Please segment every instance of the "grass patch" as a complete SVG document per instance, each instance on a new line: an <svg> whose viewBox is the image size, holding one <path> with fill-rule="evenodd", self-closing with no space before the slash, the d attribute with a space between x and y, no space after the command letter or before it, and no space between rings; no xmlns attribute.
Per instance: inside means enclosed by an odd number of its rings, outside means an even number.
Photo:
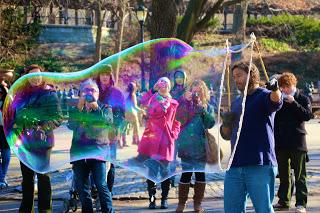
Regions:
<svg viewBox="0 0 320 213"><path fill-rule="evenodd" d="M259 42L262 46L265 51L274 53L281 52L289 52L294 51L296 50L292 48L285 42L279 41L275 39L269 38L261 38L259 41Z"/></svg>

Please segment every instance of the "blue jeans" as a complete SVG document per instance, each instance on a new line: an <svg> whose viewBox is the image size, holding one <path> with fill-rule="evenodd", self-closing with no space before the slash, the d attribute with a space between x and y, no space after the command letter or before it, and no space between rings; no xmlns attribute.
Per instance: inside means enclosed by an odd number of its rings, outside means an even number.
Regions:
<svg viewBox="0 0 320 213"><path fill-rule="evenodd" d="M84 160L76 161L73 164L73 170L75 175L76 181L76 188L79 194L82 206L82 212L93 213L93 207L90 188L90 183L89 176L91 172L98 191L98 194L100 199L101 209L103 213L113 213L114 211L112 204L112 197L110 192L107 186L106 177L106 164L104 161L100 161L92 159L88 160Z"/></svg>
<svg viewBox="0 0 320 213"><path fill-rule="evenodd" d="M231 168L226 172L224 182L224 207L225 213L242 213L246 212L246 203L248 196L250 196L256 213L272 213L274 212L272 204L274 198L275 190L275 179L277 172L277 167L269 166L249 166L243 167Z"/></svg>
<svg viewBox="0 0 320 213"><path fill-rule="evenodd" d="M0 172L0 182L4 183L5 181L5 177L7 173L10 161L11 156L10 149L8 148L6 149L1 149L1 155Z"/></svg>

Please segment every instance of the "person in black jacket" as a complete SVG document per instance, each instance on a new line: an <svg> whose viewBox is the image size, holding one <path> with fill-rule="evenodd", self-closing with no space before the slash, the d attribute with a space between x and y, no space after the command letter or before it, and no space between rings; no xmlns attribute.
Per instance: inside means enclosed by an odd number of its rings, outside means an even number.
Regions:
<svg viewBox="0 0 320 213"><path fill-rule="evenodd" d="M22 176L22 199L19 211L25 213L34 212L34 190L35 174L38 178L38 206L39 212L52 212L52 194L50 176L48 173L42 175L34 170L45 171L49 168L51 151L54 145L54 137L53 130L58 127L59 127L62 121L62 113L59 100L55 92L49 87L41 76L29 77L26 87L21 91L17 92L13 101L12 106L14 106L14 124L11 124L19 136L19 140L23 141L23 146L18 150L27 152L27 155L20 155L20 164ZM42 68L38 65L34 64L25 68L24 74L34 73L38 73L42 71Z"/></svg>
<svg viewBox="0 0 320 213"><path fill-rule="evenodd" d="M292 196L291 191L291 172L290 174L291 167L294 171L296 192L296 212L306 212L307 198L306 167L307 151L305 121L312 119L311 105L310 100L296 88L297 80L295 76L292 73L286 72L280 76L278 81L282 92L284 103L282 108L276 113L275 120L275 142L280 182L278 193L279 201L274 207L279 210L285 210L290 208L290 201Z"/></svg>
<svg viewBox="0 0 320 213"><path fill-rule="evenodd" d="M10 148L7 141L4 131L3 126L3 120L2 111L8 88L5 86L5 82L3 80L0 84L0 150L1 154L0 163L0 189L8 187L7 181L6 180L6 176L8 169L11 157Z"/></svg>

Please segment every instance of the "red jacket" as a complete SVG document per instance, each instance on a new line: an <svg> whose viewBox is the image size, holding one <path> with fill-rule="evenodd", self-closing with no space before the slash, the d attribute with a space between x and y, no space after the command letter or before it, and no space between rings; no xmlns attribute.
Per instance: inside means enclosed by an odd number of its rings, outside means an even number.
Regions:
<svg viewBox="0 0 320 213"><path fill-rule="evenodd" d="M175 148L174 143L177 138L180 131L180 123L175 118L177 108L179 104L175 99L169 98L170 105L165 111L161 103L157 99L157 94L153 94L150 90L142 99L142 104L148 106L147 113L148 111L148 117L145 129L140 143L138 149L139 154L147 156L157 160L161 160L172 161L174 157L174 150Z"/></svg>

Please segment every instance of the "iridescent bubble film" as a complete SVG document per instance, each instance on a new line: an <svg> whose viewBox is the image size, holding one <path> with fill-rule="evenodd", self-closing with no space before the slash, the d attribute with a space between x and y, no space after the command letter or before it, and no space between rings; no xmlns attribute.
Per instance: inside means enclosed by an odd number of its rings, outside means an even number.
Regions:
<svg viewBox="0 0 320 213"><path fill-rule="evenodd" d="M223 140L218 134L219 124L217 115L220 98L222 102L222 110L228 110L227 80L221 88L223 70L227 51L220 49L198 51L178 39L158 39L139 44L107 58L87 69L72 73L54 73L54 71L28 74L23 76L12 85L3 109L5 133L12 150L24 164L39 173L46 173L70 166L72 162L83 159L95 159L109 161L119 166L135 172L153 181L158 182L184 171L221 172L221 167L225 168L230 155L230 143ZM205 128L215 137L217 147L209 163L206 145ZM230 78L231 92L231 99L238 95ZM218 159L218 145L221 150L221 165ZM161 95L169 91L171 96ZM158 78L168 77L160 82Z"/></svg>

